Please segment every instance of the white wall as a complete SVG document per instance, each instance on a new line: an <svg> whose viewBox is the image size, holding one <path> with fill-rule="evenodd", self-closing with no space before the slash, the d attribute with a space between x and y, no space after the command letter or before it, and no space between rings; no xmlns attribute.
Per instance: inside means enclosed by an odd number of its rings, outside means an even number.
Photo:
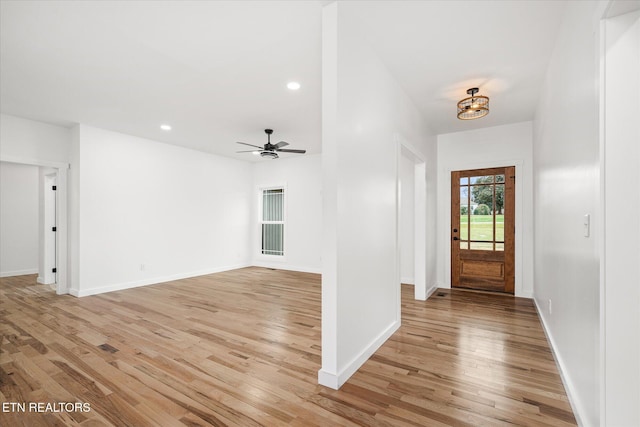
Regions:
<svg viewBox="0 0 640 427"><path fill-rule="evenodd" d="M321 155L303 155L298 157L262 161L253 164L253 214L251 221L253 233L252 242L252 265L317 273L321 273L322 215L322 194ZM286 186L285 197L286 208L285 217L285 257L261 255L259 218L260 188L279 186Z"/></svg>
<svg viewBox="0 0 640 427"><path fill-rule="evenodd" d="M319 373L319 383L334 388L339 388L400 325L400 267L397 255L398 227L397 208L397 189L399 142L405 142L423 150L429 133L419 112L368 45L360 39L357 27L361 7L356 3L335 3L323 7L323 201L322 358L322 368Z"/></svg>
<svg viewBox="0 0 640 427"><path fill-rule="evenodd" d="M74 144L71 184L72 209L77 230L73 234L75 249L72 254L72 293L80 296L200 275L249 265L251 231L248 226L251 217L252 191L251 164L113 132L80 125L77 130L77 140Z"/></svg>
<svg viewBox="0 0 640 427"><path fill-rule="evenodd" d="M401 203L400 210L401 214L400 219L400 257L401 279L402 283L414 284L414 215L415 204L414 201L414 160L410 153L406 153L407 149L402 149L400 160L400 185Z"/></svg>
<svg viewBox="0 0 640 427"><path fill-rule="evenodd" d="M26 163L30 160L36 160L42 162L48 162L69 163L69 150L71 138L71 130L67 128L44 123L0 113L0 155L3 159L20 160Z"/></svg>
<svg viewBox="0 0 640 427"><path fill-rule="evenodd" d="M0 277L4 277L38 273L39 226L38 219L39 210L38 189L39 170L37 166L0 162Z"/></svg>
<svg viewBox="0 0 640 427"><path fill-rule="evenodd" d="M599 258L597 241L601 238L596 227L592 227L589 238L583 235L583 219L585 214L591 214L591 224L598 224L599 185L597 69L598 65L597 12L599 3L586 2L568 2L564 20L549 65L534 123L534 145L535 283L534 298L559 363L577 417L582 425L600 425L598 372L599 368Z"/></svg>
<svg viewBox="0 0 640 427"><path fill-rule="evenodd" d="M600 424L608 426L640 426L640 243L640 226L638 220L640 209L640 154L640 50L640 10L606 20L606 37L604 94L604 139L602 147L602 181L604 185L605 217L603 241L605 256L601 264L603 276L602 302L604 359L604 384L605 396Z"/></svg>
<svg viewBox="0 0 640 427"><path fill-rule="evenodd" d="M450 260L451 242L450 238L451 222L451 171L516 165L516 217L515 262L515 296L533 297L533 240L532 169L532 122L524 122L514 124L480 129L476 130L438 135L438 249L438 283L443 287L451 287Z"/></svg>

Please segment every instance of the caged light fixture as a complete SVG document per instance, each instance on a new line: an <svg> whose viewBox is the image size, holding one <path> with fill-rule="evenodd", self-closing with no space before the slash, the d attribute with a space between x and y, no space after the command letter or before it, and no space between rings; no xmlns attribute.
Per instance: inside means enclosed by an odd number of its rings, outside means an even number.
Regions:
<svg viewBox="0 0 640 427"><path fill-rule="evenodd" d="M489 112L489 98L481 95L476 96L476 93L480 90L477 88L469 88L466 93L472 96L463 99L457 103L457 118L463 120L468 120L477 119L486 116Z"/></svg>

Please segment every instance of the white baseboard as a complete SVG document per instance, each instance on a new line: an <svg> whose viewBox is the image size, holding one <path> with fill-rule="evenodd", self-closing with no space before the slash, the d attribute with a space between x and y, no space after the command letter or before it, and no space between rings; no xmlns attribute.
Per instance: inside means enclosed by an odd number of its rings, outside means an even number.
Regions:
<svg viewBox="0 0 640 427"><path fill-rule="evenodd" d="M70 288L69 293L77 297L81 297L122 290L138 287L151 285L205 275L226 271L247 267L250 265L248 264L240 264L236 265L219 267L187 273L182 273L161 277L150 278L137 281L128 282L93 288L84 289Z"/></svg>
<svg viewBox="0 0 640 427"><path fill-rule="evenodd" d="M386 340L390 338L393 334L400 326L400 321L396 320L390 325L380 334L337 374L325 371L321 369L318 372L318 380L319 384L337 390L371 357Z"/></svg>
<svg viewBox="0 0 640 427"><path fill-rule="evenodd" d="M427 290L426 296L425 300L430 298L433 294L438 288L438 287L435 283L431 288Z"/></svg>
<svg viewBox="0 0 640 427"><path fill-rule="evenodd" d="M27 275L36 274L38 273L38 269L36 267L35 269L31 269L17 270L0 272L0 278Z"/></svg>
<svg viewBox="0 0 640 427"><path fill-rule="evenodd" d="M308 267L292 265L287 263L274 263L259 261L254 261L251 265L253 266L280 270L284 270L301 272L318 274L322 274L322 269L318 267Z"/></svg>
<svg viewBox="0 0 640 427"><path fill-rule="evenodd" d="M533 298L534 303L546 337L550 345L552 353L559 371L570 404L578 425L581 426L585 425L583 421L586 418L581 415L586 414L581 403L577 400L577 390L568 376L567 373L566 365L558 351L554 338L549 329L544 315L538 304L537 300Z"/></svg>
<svg viewBox="0 0 640 427"><path fill-rule="evenodd" d="M55 285L56 283L55 281L51 282L47 282L43 277L39 276L38 275L37 280L36 278L37 283L45 285Z"/></svg>

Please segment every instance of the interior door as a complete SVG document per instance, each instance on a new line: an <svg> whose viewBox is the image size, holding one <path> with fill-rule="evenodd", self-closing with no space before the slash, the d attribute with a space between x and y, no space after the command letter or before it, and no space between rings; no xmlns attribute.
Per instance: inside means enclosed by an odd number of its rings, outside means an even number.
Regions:
<svg viewBox="0 0 640 427"><path fill-rule="evenodd" d="M451 205L451 236L452 240L451 251L451 269L452 287L502 292L514 294L514 273L515 192L515 166L497 168L457 171L452 172Z"/></svg>

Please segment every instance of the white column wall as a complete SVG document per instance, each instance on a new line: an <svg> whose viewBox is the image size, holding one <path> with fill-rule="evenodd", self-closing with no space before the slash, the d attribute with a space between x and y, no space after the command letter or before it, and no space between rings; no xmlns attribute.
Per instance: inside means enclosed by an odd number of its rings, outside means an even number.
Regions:
<svg viewBox="0 0 640 427"><path fill-rule="evenodd" d="M603 277L602 303L603 313L604 395L602 425L611 426L640 425L640 228L638 220L640 209L640 190L632 183L640 184L640 90L640 11L636 11L605 20L604 104L604 139L602 157L605 211Z"/></svg>
<svg viewBox="0 0 640 427"><path fill-rule="evenodd" d="M38 273L39 224L38 218L39 212L38 188L39 170L37 166L0 162L0 277L5 277Z"/></svg>
<svg viewBox="0 0 640 427"><path fill-rule="evenodd" d="M546 331L554 349L579 424L593 426L600 424L598 371L599 367L599 269L598 228L592 226L588 238L584 234L584 215L589 214L593 225L599 223L599 167L598 116L598 11L601 6L597 1L568 2L561 29L548 68L534 122L534 145L535 286L534 298Z"/></svg>
<svg viewBox="0 0 640 427"><path fill-rule="evenodd" d="M331 3L323 9L323 210L324 232L323 253L322 368L319 373L319 383L338 389L400 325L400 307L398 245L397 190L399 142L405 142L425 151L429 133L418 111L373 51L359 36L357 18L361 8L355 3Z"/></svg>
<svg viewBox="0 0 640 427"><path fill-rule="evenodd" d="M414 230L415 205L414 196L415 164L413 158L406 154L406 150L402 150L403 152L400 158L400 186L401 204L400 209L401 215L399 220L400 236L400 259L401 279L402 283L413 284L415 280L414 275L414 239L415 241Z"/></svg>
<svg viewBox="0 0 640 427"><path fill-rule="evenodd" d="M252 265L274 268L315 273L321 273L322 221L322 188L321 155L305 155L297 157L261 161L253 164L253 187L252 198L254 215L250 218L252 234ZM260 188L285 185L285 253L284 257L261 255L259 218Z"/></svg>
<svg viewBox="0 0 640 427"><path fill-rule="evenodd" d="M81 296L195 276L249 265L251 198L251 164L243 162L118 133L80 125L74 155L71 185L77 242L73 255L73 278L71 293Z"/></svg>
<svg viewBox="0 0 640 427"><path fill-rule="evenodd" d="M506 166L516 166L516 227L515 250L515 296L532 297L533 293L533 212L532 189L533 183L532 172L533 168L532 153L532 122L522 122L514 124L485 128L475 130L438 135L438 249L438 284L443 287L451 287L451 264L450 260L451 246L451 171Z"/></svg>

